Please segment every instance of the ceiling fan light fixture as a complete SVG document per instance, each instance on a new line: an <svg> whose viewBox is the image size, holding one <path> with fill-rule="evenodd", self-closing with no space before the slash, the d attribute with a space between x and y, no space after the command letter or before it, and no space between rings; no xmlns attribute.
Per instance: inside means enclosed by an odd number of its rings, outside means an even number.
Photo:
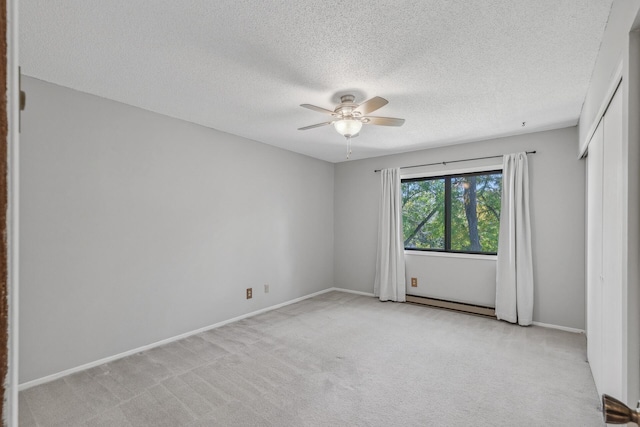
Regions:
<svg viewBox="0 0 640 427"><path fill-rule="evenodd" d="M337 121L333 124L337 132L346 137L351 137L359 133L362 127L362 123L361 121L349 118L345 118Z"/></svg>

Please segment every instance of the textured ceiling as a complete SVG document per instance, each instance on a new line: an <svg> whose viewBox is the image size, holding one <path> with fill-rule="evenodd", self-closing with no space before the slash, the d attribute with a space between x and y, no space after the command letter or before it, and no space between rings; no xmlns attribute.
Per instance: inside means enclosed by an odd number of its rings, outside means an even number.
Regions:
<svg viewBox="0 0 640 427"><path fill-rule="evenodd" d="M303 102L333 109L341 94L353 93L358 103L376 95L389 99L389 104L371 115L406 118L404 127L365 126L353 144L352 160L449 144L576 125L613 0L433 0L352 2L307 0L285 1L249 0L25 0L20 3L20 63L26 75L333 162L345 161L345 140L330 126L298 132L297 128L325 121L328 116L299 107Z"/></svg>

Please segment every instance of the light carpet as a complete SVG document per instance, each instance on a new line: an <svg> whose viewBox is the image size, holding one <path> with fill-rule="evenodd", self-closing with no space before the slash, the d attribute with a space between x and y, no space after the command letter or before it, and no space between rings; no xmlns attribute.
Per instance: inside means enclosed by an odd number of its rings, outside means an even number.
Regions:
<svg viewBox="0 0 640 427"><path fill-rule="evenodd" d="M331 292L56 380L20 392L20 426L456 426L603 426L599 401L586 358L585 336L533 326L525 328L486 318L409 304L393 303L341 292Z"/></svg>

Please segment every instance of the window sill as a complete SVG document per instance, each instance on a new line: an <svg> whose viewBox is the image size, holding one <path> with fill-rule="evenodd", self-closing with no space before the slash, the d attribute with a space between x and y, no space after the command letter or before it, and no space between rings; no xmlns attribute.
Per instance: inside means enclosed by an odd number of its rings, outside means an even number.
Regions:
<svg viewBox="0 0 640 427"><path fill-rule="evenodd" d="M405 256L409 255L414 256L440 257L451 258L476 259L481 260L486 260L497 261L497 255L493 255L471 254L462 253L440 252L405 250L404 252Z"/></svg>

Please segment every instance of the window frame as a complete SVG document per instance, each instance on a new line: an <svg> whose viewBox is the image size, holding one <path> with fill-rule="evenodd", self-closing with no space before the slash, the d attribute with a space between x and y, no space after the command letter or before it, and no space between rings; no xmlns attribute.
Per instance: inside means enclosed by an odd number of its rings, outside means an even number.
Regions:
<svg viewBox="0 0 640 427"><path fill-rule="evenodd" d="M500 174L502 179L503 170L502 165L498 166L489 165L481 168L476 168L465 170L461 170L441 171L430 173L413 174L405 176L401 176L401 185L406 182L426 181L444 179L445 181L445 193L444 198L445 202L444 211L444 239L445 245L444 249L432 248L410 248L404 247L404 252L423 253L428 253L442 255L450 254L457 255L470 255L482 257L496 257L498 252L488 252L466 251L451 250L451 207L452 203L451 190L451 179L461 177Z"/></svg>

